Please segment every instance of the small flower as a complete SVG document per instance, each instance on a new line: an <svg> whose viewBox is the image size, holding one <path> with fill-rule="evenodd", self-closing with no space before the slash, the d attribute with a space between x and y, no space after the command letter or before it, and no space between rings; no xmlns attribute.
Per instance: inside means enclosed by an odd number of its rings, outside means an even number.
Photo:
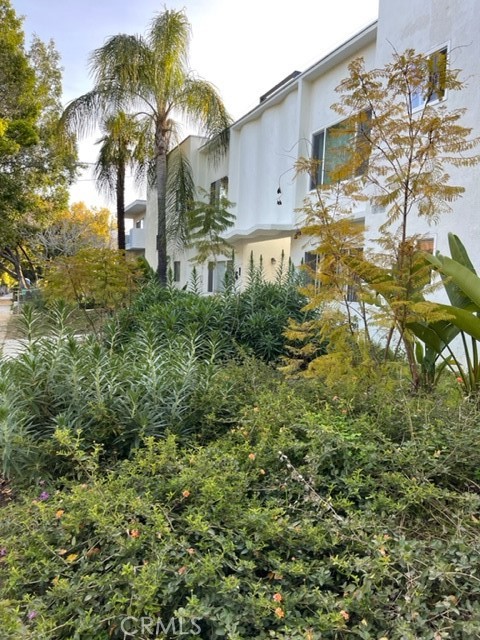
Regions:
<svg viewBox="0 0 480 640"><path fill-rule="evenodd" d="M274 601L279 603L282 602L283 598L283 596L279 593L278 592L273 595L273 599Z"/></svg>
<svg viewBox="0 0 480 640"><path fill-rule="evenodd" d="M462 383L463 382L463 378L459 376L456 379L456 380L458 383Z"/></svg>
<svg viewBox="0 0 480 640"><path fill-rule="evenodd" d="M183 566L179 568L177 572L180 575L184 575L186 573L187 569L187 567L185 566Z"/></svg>
<svg viewBox="0 0 480 640"><path fill-rule="evenodd" d="M342 409L341 412L344 416L345 415L348 413L347 409Z"/></svg>
<svg viewBox="0 0 480 640"><path fill-rule="evenodd" d="M43 501L45 501L49 499L50 495L48 492L44 491L40 494L38 500Z"/></svg>
<svg viewBox="0 0 480 640"><path fill-rule="evenodd" d="M29 620L32 620L37 617L38 613L34 610L33 610L29 612L27 617L28 617Z"/></svg>
<svg viewBox="0 0 480 640"><path fill-rule="evenodd" d="M72 563L76 561L78 557L78 554L72 553L73 554L69 554L66 558L66 562L71 564Z"/></svg>
<svg viewBox="0 0 480 640"><path fill-rule="evenodd" d="M189 490L185 490L182 492L182 496L185 498L187 498L191 495Z"/></svg>
<svg viewBox="0 0 480 640"><path fill-rule="evenodd" d="M59 519L63 516L64 512L64 510L62 509L60 509L56 511L55 517L58 519Z"/></svg>
<svg viewBox="0 0 480 640"><path fill-rule="evenodd" d="M256 456L256 454L254 453L250 453L248 456L248 457L251 461L255 460Z"/></svg>
<svg viewBox="0 0 480 640"><path fill-rule="evenodd" d="M346 611L341 609L340 614L344 619L346 621L348 621L350 617L349 613Z"/></svg>
<svg viewBox="0 0 480 640"><path fill-rule="evenodd" d="M1 547L3 548L0 548L0 557L5 557L7 554L7 549L5 547Z"/></svg>
<svg viewBox="0 0 480 640"><path fill-rule="evenodd" d="M266 472L263 468L259 470L259 474L261 475L265 475L266 473Z"/></svg>
<svg viewBox="0 0 480 640"><path fill-rule="evenodd" d="M191 547L187 549L187 551L190 555L194 555L195 553L195 549Z"/></svg>
<svg viewBox="0 0 480 640"><path fill-rule="evenodd" d="M86 552L86 556L89 558L100 553L100 548L98 547L93 547Z"/></svg>
<svg viewBox="0 0 480 640"><path fill-rule="evenodd" d="M277 607L274 612L277 617L279 618L283 618L285 617L285 613L283 609L281 607Z"/></svg>
<svg viewBox="0 0 480 640"><path fill-rule="evenodd" d="M135 538L135 539L140 537L140 531L137 529L131 529L129 533L130 537Z"/></svg>
<svg viewBox="0 0 480 640"><path fill-rule="evenodd" d="M56 552L61 556L62 556L66 554L67 553L67 549L63 548L61 548Z"/></svg>

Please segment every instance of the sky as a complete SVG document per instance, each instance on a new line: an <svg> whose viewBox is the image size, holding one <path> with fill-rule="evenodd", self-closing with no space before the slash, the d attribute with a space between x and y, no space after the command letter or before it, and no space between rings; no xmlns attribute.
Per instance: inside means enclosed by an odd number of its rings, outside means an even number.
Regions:
<svg viewBox="0 0 480 640"><path fill-rule="evenodd" d="M89 91L92 85L88 69L89 53L102 46L108 37L119 33L144 34L154 15L165 9L184 9L192 26L190 65L193 71L216 86L233 118L238 119L258 103L259 97L294 70L303 71L377 18L379 0L243 0L171 0L166 3L150 0L10 0L17 14L23 16L27 45L33 32L46 41L53 39L62 59L64 99L65 103ZM97 190L88 170L70 190L71 202L82 200L89 206L113 206ZM94 162L98 149L93 138L80 143L80 162ZM126 201L145 197L145 191L128 184ZM195 132L185 129L184 135Z"/></svg>

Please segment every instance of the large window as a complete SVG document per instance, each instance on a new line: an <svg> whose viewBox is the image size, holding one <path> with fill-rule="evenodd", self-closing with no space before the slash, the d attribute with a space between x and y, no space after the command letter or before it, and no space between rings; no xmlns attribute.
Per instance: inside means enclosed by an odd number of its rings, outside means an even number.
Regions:
<svg viewBox="0 0 480 640"><path fill-rule="evenodd" d="M412 109L420 108L429 103L443 100L445 96L445 75L447 67L447 48L442 48L427 56L426 63L428 67L428 71L425 75L426 79L423 86L416 88L411 97L411 103Z"/></svg>
<svg viewBox="0 0 480 640"><path fill-rule="evenodd" d="M312 144L312 158L315 162L315 170L311 178L311 189L321 185L327 185L340 180L365 174L368 161L368 142L367 137L371 117L369 113L364 113L358 118L344 120L328 128L314 134Z"/></svg>
<svg viewBox="0 0 480 640"><path fill-rule="evenodd" d="M228 198L228 177L226 176L222 178L211 183L210 190L210 205L219 205L221 198Z"/></svg>

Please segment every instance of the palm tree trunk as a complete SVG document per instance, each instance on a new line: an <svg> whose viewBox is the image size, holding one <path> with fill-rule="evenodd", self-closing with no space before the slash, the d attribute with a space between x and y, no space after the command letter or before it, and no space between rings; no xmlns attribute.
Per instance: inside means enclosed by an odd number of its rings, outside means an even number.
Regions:
<svg viewBox="0 0 480 640"><path fill-rule="evenodd" d="M126 247L125 230L125 168L124 163L120 163L117 169L116 194L116 204L118 249L123 251Z"/></svg>
<svg viewBox="0 0 480 640"><path fill-rule="evenodd" d="M167 145L160 123L157 127L155 140L156 144L156 177L157 199L157 217L158 221L157 236L157 252L158 256L157 273L158 282L163 286L167 285L167 249L166 226L166 193L167 171Z"/></svg>

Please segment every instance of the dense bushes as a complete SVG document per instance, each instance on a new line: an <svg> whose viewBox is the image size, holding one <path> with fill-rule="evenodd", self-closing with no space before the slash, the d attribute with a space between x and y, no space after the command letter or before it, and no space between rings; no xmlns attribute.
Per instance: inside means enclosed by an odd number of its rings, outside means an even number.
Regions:
<svg viewBox="0 0 480 640"><path fill-rule="evenodd" d="M18 358L0 363L0 450L4 471L11 478L15 499L0 509L0 626L3 640L99 640L197 635L204 639L227 638L410 640L470 639L480 636L480 582L476 573L480 549L480 416L477 404L460 399L459 390L446 379L444 387L427 395L413 394L401 362L375 363L366 356L356 362L327 358L328 366L313 379L286 379L264 362L284 349L283 341L269 342L267 321L278 331L288 314L301 313L298 295L284 287L256 282L244 293L202 298L186 292L148 286L140 293L132 310L109 322L104 337L74 336L66 309L56 307L50 319L27 312L23 318L27 350Z"/></svg>
<svg viewBox="0 0 480 640"><path fill-rule="evenodd" d="M68 313L63 307L52 310L51 324L43 316L40 330L49 330L49 338L37 338L36 333L37 316L28 312L24 319L28 336L25 351L17 359L0 362L0 448L4 474L10 477L23 478L63 474L69 469L57 455L52 436L56 428L63 427L82 432L83 448L88 451L96 443L103 447L105 462L128 456L146 435L161 436L168 432L183 437L208 437L225 431L233 419L243 396L259 375L265 378L275 374L258 363L251 367L245 360L243 374L248 377L240 384L216 364L216 346L211 340L207 350L201 338L179 334L162 336L145 324L120 348L112 349L99 339L91 336L75 338L68 322Z"/></svg>
<svg viewBox="0 0 480 640"><path fill-rule="evenodd" d="M161 288L153 281L146 285L130 309L120 314L107 329L107 335L113 333L117 344L128 342L142 328L148 326L160 340L174 339L180 334L199 341L201 348L209 349L211 342L216 345L218 354L224 357L232 357L240 351L250 354L266 362L276 362L285 352L286 339L283 334L291 317L299 323L313 314L302 311L307 299L298 291L298 282L295 274L290 274L273 282L266 282L254 273L247 288L240 293L230 288L221 294L205 297L190 291L179 290L173 287Z"/></svg>
<svg viewBox="0 0 480 640"><path fill-rule="evenodd" d="M4 509L0 534L3 547L0 568L3 596L0 614L6 639L19 637L97 639L124 638L124 629L141 638L167 637L140 631L142 615L167 623L184 618L184 628L200 629L200 638L377 638L401 639L474 638L480 634L480 583L475 572L479 557L478 422L466 405L466 426L456 448L453 443L457 426L426 417L421 430L398 443L366 417L349 415L337 399L328 406L315 400L315 390L284 383L258 393L254 405L244 405L237 426L203 446L180 445L172 435L157 442L151 437L133 458L106 472L96 461L98 454L85 458L83 448L63 429L56 435L58 449L78 474L78 480L44 485Z"/></svg>

